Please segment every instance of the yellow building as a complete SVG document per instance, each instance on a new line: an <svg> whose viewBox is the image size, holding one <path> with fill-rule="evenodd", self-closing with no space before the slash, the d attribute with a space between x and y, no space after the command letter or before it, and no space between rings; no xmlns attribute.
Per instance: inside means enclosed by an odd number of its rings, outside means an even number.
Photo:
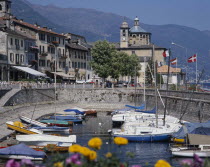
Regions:
<svg viewBox="0 0 210 167"><path fill-rule="evenodd" d="M124 21L121 25L120 28L120 43L116 46L119 51L122 51L127 53L128 55L135 54L139 57L139 61L141 65L141 70L139 71L140 75L137 79L137 82L142 83L144 82L144 70L146 70L146 68L148 60L151 59L160 63L164 64L164 58L162 54L164 52L165 48L157 46L153 44L151 42L151 33L147 31L140 27L139 21L140 20L136 17L134 21L134 26L130 29L128 23ZM154 55L153 52L153 45L154 45ZM145 61L146 63L144 63L144 59Z"/></svg>

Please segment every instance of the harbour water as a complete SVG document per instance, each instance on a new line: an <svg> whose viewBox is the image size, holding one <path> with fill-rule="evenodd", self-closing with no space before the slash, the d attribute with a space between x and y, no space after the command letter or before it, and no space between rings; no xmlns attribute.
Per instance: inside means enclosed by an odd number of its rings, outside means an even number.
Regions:
<svg viewBox="0 0 210 167"><path fill-rule="evenodd" d="M98 113L98 117L93 117L87 118L85 122L84 121L82 125L75 125L73 128L73 134L77 134L77 143L81 145L86 146L89 139L93 137L100 137L103 141L103 145L99 153L102 156L108 152L117 153L122 161L125 162L129 162L130 166L136 164L149 167L153 167L156 162L160 159L163 159L167 161L174 167L180 167L180 163L181 159L173 158L169 150L169 143L129 143L128 145L120 147L120 148L113 143L113 139L107 132L108 130L112 128L111 116L106 113L107 112L101 112L103 113ZM126 152L130 152L134 154L133 158L126 157Z"/></svg>

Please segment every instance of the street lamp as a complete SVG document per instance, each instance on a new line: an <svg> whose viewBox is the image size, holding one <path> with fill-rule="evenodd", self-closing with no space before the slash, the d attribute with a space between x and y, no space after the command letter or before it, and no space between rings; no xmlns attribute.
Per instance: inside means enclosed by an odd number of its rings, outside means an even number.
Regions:
<svg viewBox="0 0 210 167"><path fill-rule="evenodd" d="M188 67L187 60L187 48L181 45L177 44L173 42L172 41L171 45L174 45L183 49L185 49L185 58L186 58L185 62L186 60L185 64L186 74L185 73L186 81L186 90L187 88L187 65Z"/></svg>

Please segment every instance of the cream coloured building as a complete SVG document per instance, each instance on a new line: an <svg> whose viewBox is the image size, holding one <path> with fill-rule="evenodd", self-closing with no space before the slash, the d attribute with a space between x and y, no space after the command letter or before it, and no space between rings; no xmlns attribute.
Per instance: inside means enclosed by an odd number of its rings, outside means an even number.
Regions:
<svg viewBox="0 0 210 167"><path fill-rule="evenodd" d="M160 63L164 64L164 60L163 53L165 49L165 48L154 45L151 41L151 33L147 31L140 27L139 21L140 20L136 17L134 21L134 25L130 28L127 22L123 22L120 27L120 43L116 46L119 51L123 51L129 55L136 54L139 58L139 62L141 65L141 70L139 71L140 75L137 79L137 82L142 83L144 82L144 72L146 68L148 60L151 59ZM153 52L153 44L154 46L154 55ZM145 61L147 63L144 63L144 59Z"/></svg>

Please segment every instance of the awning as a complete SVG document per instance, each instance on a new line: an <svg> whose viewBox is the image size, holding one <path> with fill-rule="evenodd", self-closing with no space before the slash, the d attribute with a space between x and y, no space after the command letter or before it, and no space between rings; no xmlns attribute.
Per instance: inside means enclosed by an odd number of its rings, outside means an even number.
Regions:
<svg viewBox="0 0 210 167"><path fill-rule="evenodd" d="M75 78L70 75L66 74L62 72L50 72L52 73L65 78Z"/></svg>
<svg viewBox="0 0 210 167"><path fill-rule="evenodd" d="M45 77L47 75L45 74L40 72L28 67L18 66L11 66L14 68L24 72L28 73L32 75Z"/></svg>

